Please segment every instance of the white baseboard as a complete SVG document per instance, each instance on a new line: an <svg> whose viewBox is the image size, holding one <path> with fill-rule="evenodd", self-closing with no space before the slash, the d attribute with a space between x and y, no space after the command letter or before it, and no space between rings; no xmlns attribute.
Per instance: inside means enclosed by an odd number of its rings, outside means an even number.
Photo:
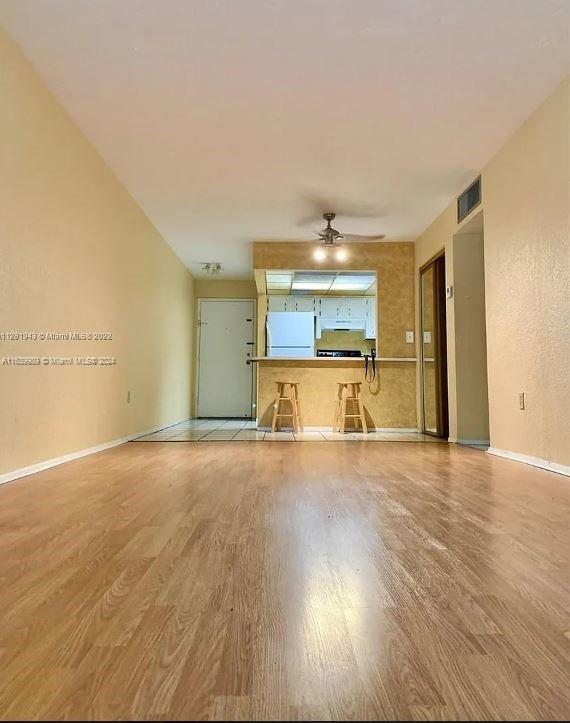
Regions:
<svg viewBox="0 0 570 723"><path fill-rule="evenodd" d="M489 454L534 466L553 472L570 477L570 466L564 465L532 456L512 452L491 447L486 451Z"/></svg>
<svg viewBox="0 0 570 723"><path fill-rule="evenodd" d="M488 439L484 440L485 439L454 439L453 442L462 445L471 445L488 446L490 442Z"/></svg>
<svg viewBox="0 0 570 723"><path fill-rule="evenodd" d="M188 420L190 418L186 417L185 418L167 425L160 425L156 427L94 446L58 457L50 459L0 475L0 485L59 465L77 459L120 445L142 436L153 433Z"/></svg>

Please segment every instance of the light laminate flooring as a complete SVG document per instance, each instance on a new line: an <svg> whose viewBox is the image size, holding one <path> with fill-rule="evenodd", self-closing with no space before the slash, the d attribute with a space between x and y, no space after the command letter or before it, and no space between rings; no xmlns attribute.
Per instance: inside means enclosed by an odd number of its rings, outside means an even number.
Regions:
<svg viewBox="0 0 570 723"><path fill-rule="evenodd" d="M214 440L210 445L127 444L0 486L0 719L77 720L359 720L544 720L568 718L568 478L471 449L443 444L265 443L237 444Z"/></svg>

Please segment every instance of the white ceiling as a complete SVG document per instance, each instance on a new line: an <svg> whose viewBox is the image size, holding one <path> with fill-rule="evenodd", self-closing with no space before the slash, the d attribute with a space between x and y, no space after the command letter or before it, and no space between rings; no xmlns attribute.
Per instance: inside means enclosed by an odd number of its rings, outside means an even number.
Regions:
<svg viewBox="0 0 570 723"><path fill-rule="evenodd" d="M251 239L308 239L321 224L306 221L321 206L332 206L339 214L334 226L349 233L385 233L388 239L413 238L426 227L535 107L552 91L568 71L568 0L0 0L0 20L50 87L173 248L195 273L204 261L221 261L225 276L235 278L251 274Z"/></svg>

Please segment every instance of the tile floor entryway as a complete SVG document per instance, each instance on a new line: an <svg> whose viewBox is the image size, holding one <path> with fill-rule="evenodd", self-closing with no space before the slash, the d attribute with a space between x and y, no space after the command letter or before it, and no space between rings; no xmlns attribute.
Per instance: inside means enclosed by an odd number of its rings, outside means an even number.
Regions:
<svg viewBox="0 0 570 723"><path fill-rule="evenodd" d="M153 433L131 440L137 442L163 442L167 441L176 442L243 441L328 441L429 442L443 443L447 441L416 432L371 432L367 434L352 432L341 433L328 431L307 431L299 433L284 431L273 433L257 430L255 420L225 419L191 419Z"/></svg>

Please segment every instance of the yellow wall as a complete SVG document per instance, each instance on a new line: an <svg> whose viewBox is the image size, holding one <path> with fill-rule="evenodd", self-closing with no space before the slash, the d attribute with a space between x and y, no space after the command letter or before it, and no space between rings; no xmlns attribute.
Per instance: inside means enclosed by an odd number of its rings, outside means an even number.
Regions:
<svg viewBox="0 0 570 723"><path fill-rule="evenodd" d="M568 222L569 144L569 85L568 80L533 114L483 170L482 179L485 203L485 271L491 443L493 447L570 465L570 247ZM526 392L527 409L521 412L518 406L518 392Z"/></svg>
<svg viewBox="0 0 570 723"><path fill-rule="evenodd" d="M117 366L0 366L0 474L186 418L190 413L193 309L193 278L68 116L48 92L13 42L0 31L0 156L2 160L2 183L0 187L0 331L112 332L112 341L0 342L0 356L116 356Z"/></svg>
<svg viewBox="0 0 570 723"><path fill-rule="evenodd" d="M570 255L568 227L568 123L569 86L566 80L526 121L482 170L482 197L489 417L491 447L565 465L570 463L569 429L570 383L567 364L570 357L570 337L568 326L570 315L569 275ZM455 219L456 205L454 200L416 241L416 270L441 248L446 250L446 283L460 293L458 268L467 279L471 260L468 255L453 264L461 234L471 221L471 216L458 226ZM450 418L450 436L461 438L457 415L463 408L458 365L462 362L456 351L456 340L466 329L465 318L458 322L456 298L447 301L448 359ZM521 412L518 405L518 392L527 394L527 409Z"/></svg>
<svg viewBox="0 0 570 723"><path fill-rule="evenodd" d="M257 299L257 294L256 286L254 281L239 280L213 279L196 278L195 283L195 294L196 298L210 298Z"/></svg>

